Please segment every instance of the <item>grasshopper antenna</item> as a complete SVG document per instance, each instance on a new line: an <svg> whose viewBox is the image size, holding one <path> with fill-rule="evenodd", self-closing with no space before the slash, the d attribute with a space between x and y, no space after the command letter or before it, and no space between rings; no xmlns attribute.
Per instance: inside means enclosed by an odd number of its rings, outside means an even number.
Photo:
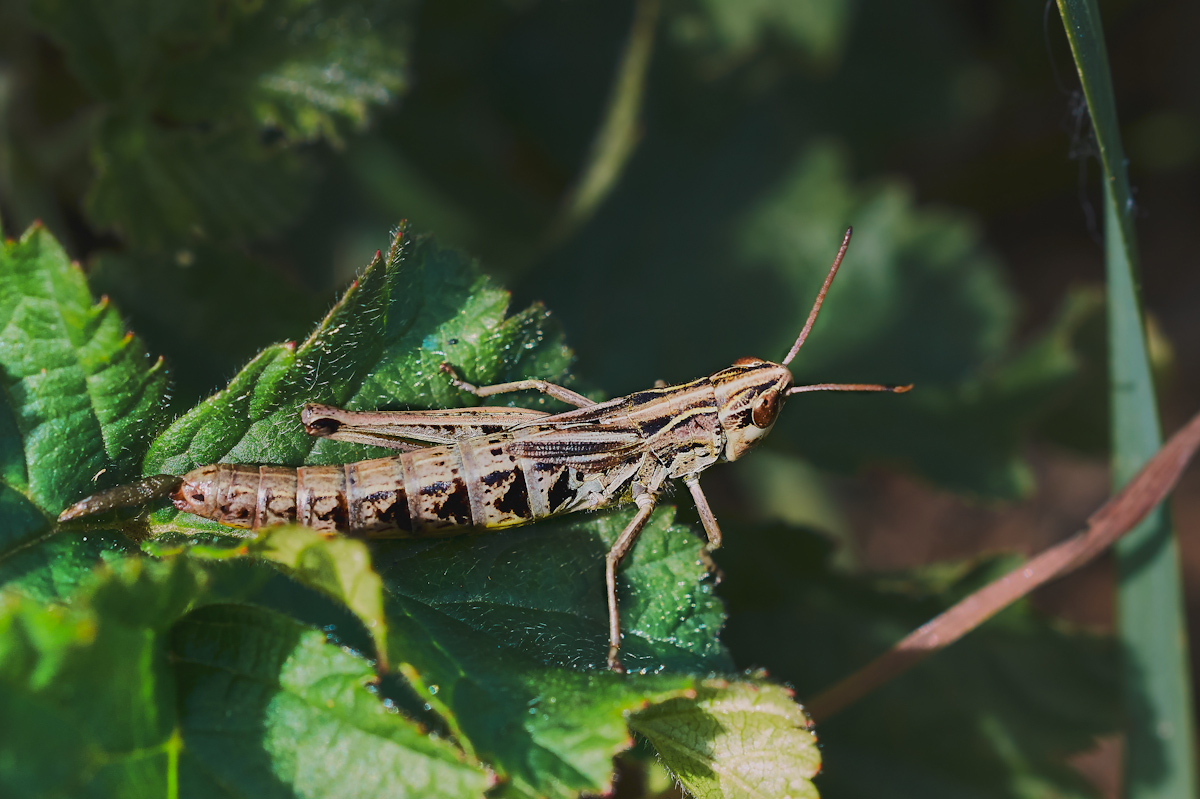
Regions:
<svg viewBox="0 0 1200 799"><path fill-rule="evenodd" d="M818 391L843 391L876 392L905 393L913 389L913 384L901 385L863 384L846 384L824 383L801 386L795 386L787 390L787 395Z"/></svg>
<svg viewBox="0 0 1200 799"><path fill-rule="evenodd" d="M848 227L839 250L820 290L804 326L797 339L781 363L786 366L794 359L812 329L828 290L846 254L853 231L853 227ZM854 391L904 393L912 389L912 384L897 386L874 384L845 384L824 383L804 386L795 386L787 390L787 395L817 391Z"/></svg>
<svg viewBox="0 0 1200 799"><path fill-rule="evenodd" d="M848 248L853 230L850 226L846 231L840 248L829 272L821 288L804 326L797 339L781 363L786 366L792 361L805 341L814 324L827 292L839 268Z"/></svg>
<svg viewBox="0 0 1200 799"><path fill-rule="evenodd" d="M183 478L173 475L160 474L147 477L137 482L104 490L83 499L70 506L60 514L57 521L64 522L117 509L141 505L167 496L182 484Z"/></svg>

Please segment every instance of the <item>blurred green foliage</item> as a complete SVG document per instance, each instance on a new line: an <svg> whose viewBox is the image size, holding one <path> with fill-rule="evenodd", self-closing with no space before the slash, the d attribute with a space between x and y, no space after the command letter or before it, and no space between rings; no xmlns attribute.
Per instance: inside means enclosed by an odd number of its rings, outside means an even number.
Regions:
<svg viewBox="0 0 1200 799"><path fill-rule="evenodd" d="M1070 405L1090 367L1077 345L1095 337L1098 301L1086 291L1070 295L1041 331L1028 332L1000 261L969 212L920 202L918 188L884 170L898 152L967 147L954 133L995 123L1005 90L1044 70L1040 3L992 7L987 43L974 12L942 3L662 0L640 109L628 122L633 151L608 195L562 237L565 202L585 172L635 16L634 5L507 0L387 3L303 0L83 3L0 0L0 214L9 236L41 219L142 337L119 347L110 304L93 308L81 274L38 261L45 275L74 275L54 292L65 319L58 329L11 311L38 290L26 247L54 248L44 231L12 249L0 287L8 326L0 340L6 397L0 576L23 595L64 600L83 582L94 597L139 580L170 596L182 570L240 569L189 547L215 529L165 510L118 526L187 549L160 575L113 524L73 539L50 534L53 513L91 487L129 479L155 436L147 469L181 471L206 460L328 462L362 454L342 445L312 447L294 420L298 405L316 398L360 407L461 405L429 366L450 351L477 382L542 374L609 396L706 374L745 354L779 359L797 333L847 224L857 229L845 266L795 367L798 380L916 383L907 396L794 397L770 443L780 457L847 472L878 461L909 469L940 486L988 499L1014 499L1032 488L1022 437L1046 418L1085 420L1057 436L1085 449L1098 446L1095 405ZM661 514L633 556L628 612L644 621L629 657L670 679L618 685L594 668L604 639L598 557L625 517L577 518L489 537L372 547L382 581L391 662L405 665L408 687L385 680L392 741L458 787L443 796L475 795L499 775L494 795L555 795L600 789L627 732L622 713L645 701L661 703L638 730L664 752L663 729L685 729L728 712L706 676L764 664L806 697L849 671L960 593L917 575L908 592L835 570L822 546L804 531L755 528L733 489L711 492L728 536L728 650L714 637L723 613L689 557L689 527ZM1111 644L1043 622L1021 607L821 731L829 772L815 782L826 796L1087 795L1063 759L1115 725ZM310 628L334 625L363 652L372 642L318 578L283 583L264 567L253 603L164 616L151 645L185 662L168 681L186 699L179 733L154 738L187 778L189 757L222 765L220 736L191 749L217 691L268 683L246 711L308 695L284 679L288 664L315 657L349 694L363 686L363 658L322 654ZM40 406L31 392L52 356L25 350L23 329L82 354L70 313L120 362L104 379L151 384L144 409L109 420L89 396L106 396L80 354ZM344 296L311 342L302 339L402 217L438 238L418 242L405 276L375 268ZM300 778L301 753L266 748L243 785L332 796L328 774ZM979 207L1005 203L1005 186L1044 182L1036 144L1003 181L947 177ZM31 702L34 670L5 675L5 702ZM685 785L709 795L743 796L698 768ZM282 742L276 723L316 731L280 709L254 740ZM455 739L416 746L410 717ZM762 505L787 506L801 493L774 482ZM40 630L95 612L85 597ZM258 635L276 642L273 653L238 661ZM998 41L1015 53L1000 68L980 54ZM165 355L173 388L166 387L143 351ZM722 758L756 750L709 737ZM200 652L214 629L230 629L222 649ZM376 725L375 711L355 703L354 725ZM464 589L459 574L488 575L505 576ZM19 597L4 619L34 618ZM490 280L449 247L478 256ZM518 308L546 305L507 317L509 286ZM594 723L596 738L563 740ZM39 478L55 485L45 496L29 488ZM105 638L84 644L116 656ZM88 577L101 558L115 569Z"/></svg>

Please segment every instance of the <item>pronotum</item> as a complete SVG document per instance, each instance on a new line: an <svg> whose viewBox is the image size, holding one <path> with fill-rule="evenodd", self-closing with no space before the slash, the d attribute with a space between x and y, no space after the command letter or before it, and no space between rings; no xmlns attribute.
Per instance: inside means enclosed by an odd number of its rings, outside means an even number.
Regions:
<svg viewBox="0 0 1200 799"><path fill-rule="evenodd" d="M707 536L701 557L721 546L721 531L699 484L700 473L720 460L738 460L770 431L788 395L827 390L903 393L912 387L869 384L821 384L796 386L788 366L806 339L847 249L852 232L849 228L804 326L781 363L741 357L732 366L684 384L657 387L600 403L540 379L477 387L460 380L449 363L442 366L452 385L481 397L522 390L537 390L577 408L558 414L519 408L474 408L422 411L349 411L310 403L300 417L309 434L402 450L394 456L337 465L298 467L220 463L201 467L181 477L160 475L85 498L61 513L61 522L167 494L179 509L235 527L255 528L295 521L332 534L355 532L374 537L415 537L452 534L472 528L504 528L574 511L633 503L638 510L606 555L609 624L608 667L619 671L620 625L615 571L648 520L667 480L682 479L694 500Z"/></svg>

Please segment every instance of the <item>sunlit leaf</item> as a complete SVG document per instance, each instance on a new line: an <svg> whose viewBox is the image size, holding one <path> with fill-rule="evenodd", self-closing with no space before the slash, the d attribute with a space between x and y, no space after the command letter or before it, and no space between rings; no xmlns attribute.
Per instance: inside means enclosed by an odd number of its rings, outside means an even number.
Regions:
<svg viewBox="0 0 1200 799"><path fill-rule="evenodd" d="M0 731L0 783L6 795L160 796L178 786L208 796L276 795L312 795L313 790L350 796L480 796L490 780L485 770L450 743L431 738L413 722L387 708L372 689L376 674L363 658L326 642L324 634L268 610L226 604L249 591L254 580L229 581L203 564L182 556L159 562L133 558L95 577L71 606L47 606L11 593L0 595L0 700L6 723Z"/></svg>
<svg viewBox="0 0 1200 799"><path fill-rule="evenodd" d="M770 684L739 683L730 685L708 684L698 690L695 697L665 701L633 716L631 727L654 744L665 764L695 798L706 799L816 799L818 793L811 780L820 769L821 759L815 736L809 730L810 722L788 691Z"/></svg>
<svg viewBox="0 0 1200 799"><path fill-rule="evenodd" d="M166 375L161 361L153 362L107 301L94 303L82 272L43 228L34 227L19 240L0 244L0 377L5 385L0 401L0 515L0 579L19 581L37 596L63 596L100 560L128 550L128 545L104 534L51 538L58 511L85 493L133 479L149 439L165 422Z"/></svg>

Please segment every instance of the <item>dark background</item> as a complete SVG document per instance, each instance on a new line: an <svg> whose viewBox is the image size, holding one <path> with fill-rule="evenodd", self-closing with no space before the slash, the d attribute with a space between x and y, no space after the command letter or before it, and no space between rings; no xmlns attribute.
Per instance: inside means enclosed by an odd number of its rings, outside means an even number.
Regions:
<svg viewBox="0 0 1200 799"><path fill-rule="evenodd" d="M209 3L149 16L135 3L115 8L1 0L0 5L0 218L9 237L41 218L172 368L180 411L219 386L264 343L300 337L402 218L471 253L514 294L514 308L541 300L557 315L575 352L578 385L612 396L713 371L744 354L779 359L797 332L846 223L858 228L843 275L797 365L798 379L916 382L912 398L828 397L793 399L760 464L726 467L705 481L719 516L758 542L725 565L772 557L773 528L816 530L843 542L834 573L867 575L1000 550L1034 551L1074 531L1107 494L1103 322L1095 288L1102 283L1098 170L1077 81L1056 9L1034 2L664 2L658 16L634 151L594 214L570 219L561 209L589 158L635 10L630 3L499 2L246 4ZM1200 407L1200 233L1200 57L1195 46L1200 12L1193 3L1120 1L1101 4L1138 214L1143 285L1168 432ZM1112 628L1112 574L1103 561L1041 592L1038 607L1090 630ZM1175 496L1193 619L1200 619L1200 473L1193 467ZM740 666L767 665L804 692L822 687L745 641L755 601L733 583L731 637ZM1120 738L1110 736L1075 763L1097 784L1115 791ZM1065 361L1022 366L1022 355L1050 342ZM264 76L299 76L311 90L281 90Z"/></svg>

